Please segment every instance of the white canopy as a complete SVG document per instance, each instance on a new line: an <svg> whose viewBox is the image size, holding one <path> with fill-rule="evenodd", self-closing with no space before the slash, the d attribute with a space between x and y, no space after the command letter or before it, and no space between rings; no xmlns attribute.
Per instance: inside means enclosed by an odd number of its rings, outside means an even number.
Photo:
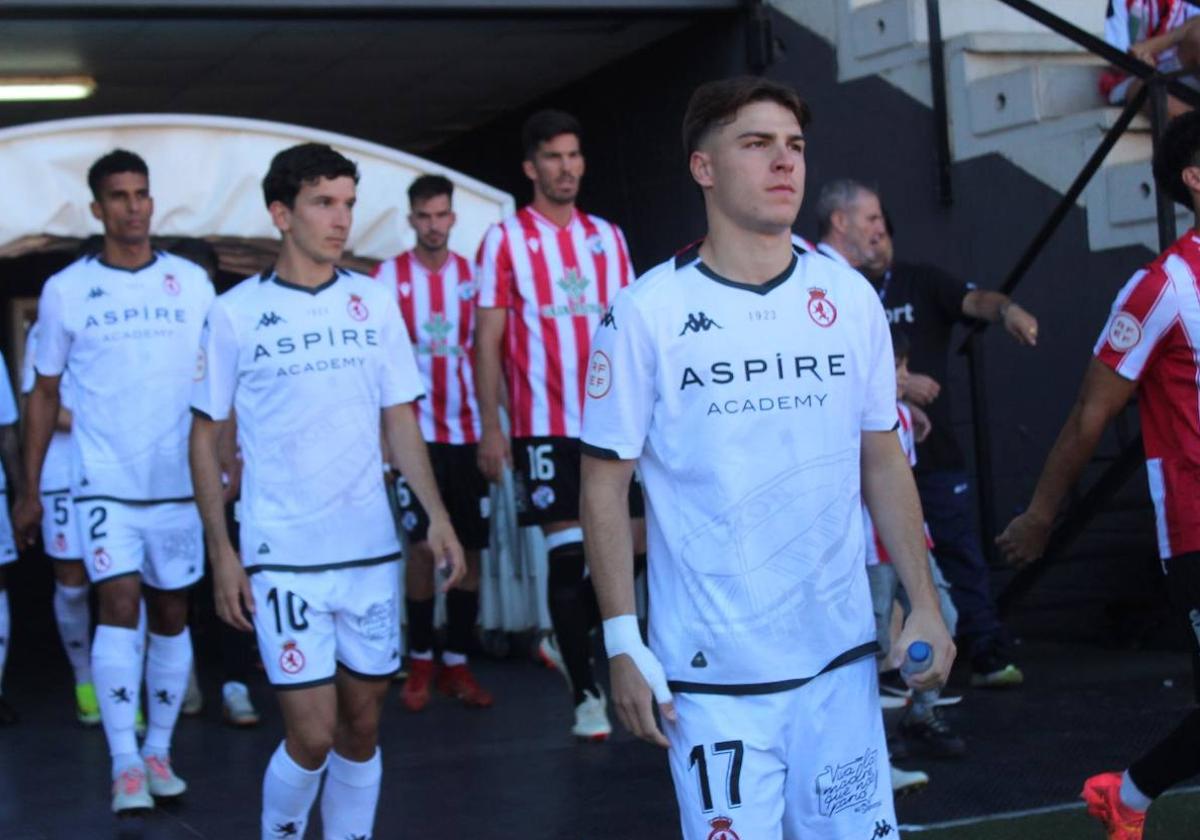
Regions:
<svg viewBox="0 0 1200 840"><path fill-rule="evenodd" d="M88 209L92 197L86 184L86 171L94 160L117 146L142 155L149 167L156 208L151 231L160 236L278 238L263 204L261 181L274 153L302 142L325 142L358 163L361 178L349 250L360 257L387 258L412 246L415 237L407 222L407 187L419 174L436 173L448 177L455 185L454 204L458 219L450 241L451 249L472 257L488 225L515 211L513 197L469 177L407 153L352 137L289 124L239 118L180 114L132 114L44 122L0 129L0 182L10 199L0 206L0 251L22 239L45 236L83 238L102 231Z"/></svg>

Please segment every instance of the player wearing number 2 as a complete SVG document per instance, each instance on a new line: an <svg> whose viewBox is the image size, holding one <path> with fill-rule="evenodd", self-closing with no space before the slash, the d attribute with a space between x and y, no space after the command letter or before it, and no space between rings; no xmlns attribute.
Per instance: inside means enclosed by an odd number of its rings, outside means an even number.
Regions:
<svg viewBox="0 0 1200 840"><path fill-rule="evenodd" d="M283 711L286 736L268 763L263 786L262 838L302 837L311 807L324 777L321 815L326 837L370 837L383 772L377 742L382 700L400 661L397 599L400 549L379 468L381 416L390 454L430 517L428 544L454 584L464 571L462 552L438 493L412 402L423 394L421 382L395 298L383 284L336 267L350 232L358 176L356 165L326 145L304 144L276 154L263 183L265 202L283 241L277 265L220 296L209 310L192 394L191 464L213 570L216 608L221 618L237 628L256 631L260 652ZM220 424L235 406L244 464L240 518L241 562L228 539L217 445Z"/></svg>
<svg viewBox="0 0 1200 840"><path fill-rule="evenodd" d="M895 379L888 325L877 298L862 276L819 255L794 249L789 235L804 191L806 106L791 88L747 76L703 85L694 93L684 120L684 140L692 177L703 190L708 237L622 291L592 343L582 438L582 514L589 562L601 608L616 711L624 724L642 738L668 748L685 840L740 836L815 840L883 836L896 828L873 655L877 648L865 566L861 504L863 499L914 605L895 651L920 638L932 643L936 663L913 683L926 687L945 679L954 654L931 580L915 484L895 433ZM640 468L648 501L650 643L644 644L634 613L632 538L624 501L635 464ZM663 713L665 736L653 717L654 699Z"/></svg>

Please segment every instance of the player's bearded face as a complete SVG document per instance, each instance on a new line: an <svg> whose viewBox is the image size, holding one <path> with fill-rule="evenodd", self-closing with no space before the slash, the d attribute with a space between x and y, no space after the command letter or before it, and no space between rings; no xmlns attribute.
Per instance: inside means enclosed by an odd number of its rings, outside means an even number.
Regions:
<svg viewBox="0 0 1200 840"><path fill-rule="evenodd" d="M321 178L314 182L303 183L291 209L277 205L276 223L289 238L292 244L310 259L319 263L333 263L342 257L349 236L356 197L356 187L353 179L346 175L335 179Z"/></svg>
<svg viewBox="0 0 1200 840"><path fill-rule="evenodd" d="M125 244L138 244L148 241L150 234L150 221L153 211L153 200L149 193L148 178L140 173L126 172L107 176L101 186L99 199L92 202L91 209L93 214L103 225L106 237Z"/></svg>
<svg viewBox="0 0 1200 840"><path fill-rule="evenodd" d="M455 221L455 215L451 208L451 198L447 195L439 195L414 203L408 220L415 231L419 245L427 251L438 251L447 246L450 231Z"/></svg>
<svg viewBox="0 0 1200 840"><path fill-rule="evenodd" d="M535 183L535 191L556 204L572 204L577 197L585 166L578 137L572 134L562 134L540 144L532 160L525 161L524 167L526 175Z"/></svg>
<svg viewBox="0 0 1200 840"><path fill-rule="evenodd" d="M788 109L773 102L755 102L740 109L735 119L714 132L702 154L707 156L708 167L701 167L701 186L711 186L710 195L717 211L731 218L741 227L763 233L778 233L791 227L799 211L803 196L806 171L803 134L795 115Z"/></svg>

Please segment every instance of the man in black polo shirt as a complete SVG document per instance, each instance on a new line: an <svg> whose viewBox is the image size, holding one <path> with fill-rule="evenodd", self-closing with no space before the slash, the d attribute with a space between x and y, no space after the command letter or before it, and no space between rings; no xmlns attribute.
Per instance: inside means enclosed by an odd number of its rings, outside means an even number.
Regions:
<svg viewBox="0 0 1200 840"><path fill-rule="evenodd" d="M983 555L971 505L970 482L951 422L951 399L947 388L949 347L953 325L976 319L1002 324L1020 345L1033 346L1037 339L1037 319L1001 293L977 289L935 267L922 264L894 263L890 224L885 224L876 192L854 181L839 181L826 186L818 202L822 241L818 248L835 260L839 257L859 269L878 290L889 322L900 325L910 338L909 381L904 398L925 410L933 428L918 446L917 483L939 564L951 585L951 594L959 614L958 634L970 652L973 686L1004 687L1020 684L1024 677L1003 650L1003 630L991 592L987 564Z"/></svg>

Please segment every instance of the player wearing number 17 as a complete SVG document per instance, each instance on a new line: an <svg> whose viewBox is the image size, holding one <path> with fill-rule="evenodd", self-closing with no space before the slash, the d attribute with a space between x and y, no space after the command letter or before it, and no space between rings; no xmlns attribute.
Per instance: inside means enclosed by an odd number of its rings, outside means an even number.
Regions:
<svg viewBox="0 0 1200 840"><path fill-rule="evenodd" d="M879 300L862 276L817 254L793 248L790 233L804 190L807 108L793 89L762 79L743 77L705 84L695 91L683 121L689 171L704 195L708 232L702 243L652 270L616 297L611 320L596 332L583 428L582 510L587 552L603 617L615 709L633 734L667 748L685 840L730 836L819 840L884 836L896 828L877 687L874 622L865 565L861 505L864 500L914 606L892 655L895 660L918 638L931 643L935 664L910 682L924 689L944 680L955 654L932 584L914 479L895 433L895 375L887 323ZM623 500L636 464L641 470L649 515L649 647L643 641L635 618L630 527ZM652 711L656 700L663 716L661 731Z"/></svg>
<svg viewBox="0 0 1200 840"><path fill-rule="evenodd" d="M400 549L380 472L380 419L392 457L430 517L428 541L435 557L450 567L449 586L464 572L462 552L438 493L412 402L423 395L421 382L395 298L381 283L336 267L349 238L358 177L356 165L326 145L304 144L276 154L263 183L265 203L283 239L278 264L216 298L206 322L192 403L191 461L213 574L217 613L232 626L257 633L259 649L282 708L286 736L269 761L263 785L262 838L301 837L324 774L321 814L326 838L371 836L381 777L377 722L389 681L399 666L398 583ZM244 463L240 517L241 561L228 539L217 443L220 422L226 418L235 407Z"/></svg>

